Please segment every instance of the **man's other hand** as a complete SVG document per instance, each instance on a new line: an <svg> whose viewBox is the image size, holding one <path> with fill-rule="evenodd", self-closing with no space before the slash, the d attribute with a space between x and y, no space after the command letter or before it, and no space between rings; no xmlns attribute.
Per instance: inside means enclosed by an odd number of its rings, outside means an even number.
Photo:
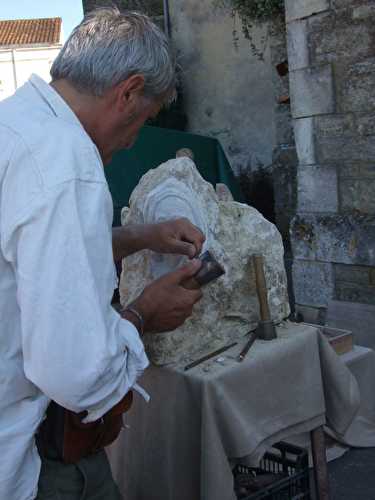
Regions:
<svg viewBox="0 0 375 500"><path fill-rule="evenodd" d="M205 240L203 233L186 218L181 218L154 224L146 224L128 225L121 227L116 227L112 229L113 255L116 262L127 256L142 250L147 249L154 251L158 253L187 255L191 259L200 254Z"/></svg>
<svg viewBox="0 0 375 500"><path fill-rule="evenodd" d="M172 331L181 326L192 313L194 304L203 296L201 290L188 290L183 287L183 282L195 275L201 266L201 262L197 260L193 260L181 268L158 279L145 288L142 294L130 305L141 314L144 320L144 329L145 333L156 333Z"/></svg>
<svg viewBox="0 0 375 500"><path fill-rule="evenodd" d="M201 253L205 238L204 234L186 218L181 218L154 224L148 226L148 248L158 253L168 254L179 254L188 256L191 259L197 256Z"/></svg>

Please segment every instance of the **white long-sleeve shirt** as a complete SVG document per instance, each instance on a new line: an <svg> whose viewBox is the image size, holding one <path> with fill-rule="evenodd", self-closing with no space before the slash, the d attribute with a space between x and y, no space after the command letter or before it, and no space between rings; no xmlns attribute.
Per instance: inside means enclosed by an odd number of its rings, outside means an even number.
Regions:
<svg viewBox="0 0 375 500"><path fill-rule="evenodd" d="M97 150L74 113L50 85L35 75L11 97L0 103L0 457L0 500L31 500L36 497L40 462L33 438L51 399L74 412L88 411L87 421L96 420L117 403L134 384L148 363L142 343L134 326L116 313L109 304L117 281L112 254L112 202L103 171L103 165Z"/></svg>

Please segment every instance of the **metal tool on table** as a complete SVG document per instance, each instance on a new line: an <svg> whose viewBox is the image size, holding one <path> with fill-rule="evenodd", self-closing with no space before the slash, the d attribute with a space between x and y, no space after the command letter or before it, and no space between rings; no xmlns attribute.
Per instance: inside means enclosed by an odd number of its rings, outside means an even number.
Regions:
<svg viewBox="0 0 375 500"><path fill-rule="evenodd" d="M189 364L184 367L184 371L186 371L192 368L197 366L205 361L206 361L216 356L237 345L237 342L234 342L210 353Z"/></svg>
<svg viewBox="0 0 375 500"><path fill-rule="evenodd" d="M253 330L255 331L249 332L249 337L248 341L243 349L237 358L239 362L243 361L245 358L248 352L254 343L258 336L257 334L257 330Z"/></svg>
<svg viewBox="0 0 375 500"><path fill-rule="evenodd" d="M238 357L238 361L240 362L244 360L247 354L257 338L264 340L274 340L277 336L275 327L271 318L268 301L267 288L264 270L264 259L262 255L253 255L253 263L255 272L256 286L260 309L260 320L255 331L251 332L248 341Z"/></svg>

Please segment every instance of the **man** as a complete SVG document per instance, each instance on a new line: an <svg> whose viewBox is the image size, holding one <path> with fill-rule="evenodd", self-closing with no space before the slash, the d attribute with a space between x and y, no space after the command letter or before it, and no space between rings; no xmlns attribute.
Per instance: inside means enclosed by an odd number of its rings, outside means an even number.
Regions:
<svg viewBox="0 0 375 500"><path fill-rule="evenodd" d="M72 464L64 464L59 456L54 461L42 455L42 466L35 442L35 437L51 401L72 412L85 415L84 423L97 422L123 399L131 388L142 391L135 382L148 363L140 337L140 333L172 330L184 322L201 296L201 292L184 289L183 282L199 270L199 262L195 261L151 284L120 317L110 305L116 278L114 260L145 248L158 252L181 253L192 258L200 253L204 236L186 220L173 221L155 226L121 228L111 233L112 205L103 170L115 151L132 146L143 123L174 96L175 78L173 58L164 35L147 17L134 13L124 15L113 9L104 9L87 16L71 35L51 68L52 81L50 86L34 75L15 95L0 104L0 361L0 500L80 499L111 500L119 498L103 451L86 456Z"/></svg>

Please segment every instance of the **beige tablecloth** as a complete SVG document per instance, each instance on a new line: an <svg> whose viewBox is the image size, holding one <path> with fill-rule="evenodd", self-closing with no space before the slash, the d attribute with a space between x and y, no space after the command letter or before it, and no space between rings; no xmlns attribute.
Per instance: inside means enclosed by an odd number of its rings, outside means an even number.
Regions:
<svg viewBox="0 0 375 500"><path fill-rule="evenodd" d="M232 474L229 459L247 456L247 461L256 465L267 448L274 443L297 433L309 431L327 422L338 435L343 436L359 408L359 391L355 379L316 328L288 323L278 329L278 339L271 342L257 341L243 363L237 363L236 357L244 345L244 341L221 356L225 360L214 358L185 373L182 366L150 367L141 382L152 398L148 405L137 398L126 419L130 427L122 432L118 440L108 451L115 477L126 500L235 500Z"/></svg>
<svg viewBox="0 0 375 500"><path fill-rule="evenodd" d="M340 360L346 365L354 376L358 384L360 395L360 406L352 422L344 434L339 435L333 430L329 426L325 426L325 432L329 437L327 440L327 460L330 461L339 458L343 455L352 447L375 447L375 393L374 389L375 383L375 352L371 349L355 345L353 350L340 356ZM288 437L288 442L305 448L310 451L310 463L312 466L311 448L310 437L309 433L301 433L297 435Z"/></svg>
<svg viewBox="0 0 375 500"><path fill-rule="evenodd" d="M341 360L345 363L357 381L360 393L360 407L353 421L347 430L344 435L338 436L334 433L332 433L342 444L353 447L375 447L375 352L371 349L355 345L352 351L341 356Z"/></svg>

